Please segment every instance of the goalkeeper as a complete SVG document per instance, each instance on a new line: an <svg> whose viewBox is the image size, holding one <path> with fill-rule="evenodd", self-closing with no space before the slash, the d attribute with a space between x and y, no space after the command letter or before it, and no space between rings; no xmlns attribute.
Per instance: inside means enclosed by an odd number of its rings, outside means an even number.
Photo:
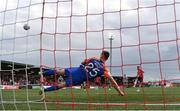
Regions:
<svg viewBox="0 0 180 111"><path fill-rule="evenodd" d="M91 80L97 78L95 77L99 77L104 76L104 77L109 79L113 86L117 91L119 95L123 96L124 94L124 93L119 87L115 80L113 78L108 70L108 69L105 65L105 63L109 57L109 52L107 51L102 51L100 58L93 57L88 59L85 59L81 64L79 67L74 67L62 69L50 70L43 71L41 74L44 76L48 76L56 74L63 77L65 82L57 85L54 85L44 89L44 92L53 91L66 87L76 86L77 85L81 85L83 82ZM42 94L42 91L40 91L40 94ZM42 81L42 78L41 79Z"/></svg>

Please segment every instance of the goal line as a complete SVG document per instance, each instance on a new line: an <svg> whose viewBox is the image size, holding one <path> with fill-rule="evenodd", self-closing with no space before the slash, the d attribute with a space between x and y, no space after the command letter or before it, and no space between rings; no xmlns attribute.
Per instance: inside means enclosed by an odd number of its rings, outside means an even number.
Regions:
<svg viewBox="0 0 180 111"><path fill-rule="evenodd" d="M45 101L41 99L42 100L27 101L1 101L0 104L12 104L17 103L15 104L26 103L37 103L42 104L44 103L49 104L53 103L51 104L55 103L58 104L56 103L63 105L73 105L71 104L76 105L87 105L102 106L108 106L106 105L111 106L128 106L126 105L131 106L137 105L140 106L145 106L143 105L150 106L165 106L163 105L168 106L179 106L180 104L180 103L146 103L148 104L140 103L100 103L92 102L88 103L82 102L61 102L57 101L59 102L55 101Z"/></svg>

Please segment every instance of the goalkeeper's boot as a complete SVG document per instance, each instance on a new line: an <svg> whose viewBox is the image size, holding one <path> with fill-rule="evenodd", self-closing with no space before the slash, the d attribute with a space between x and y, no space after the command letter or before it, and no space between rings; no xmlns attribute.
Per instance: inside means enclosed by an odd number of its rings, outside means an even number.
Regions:
<svg viewBox="0 0 180 111"><path fill-rule="evenodd" d="M42 95L42 99L40 100L45 100L45 97L44 88L41 87L40 92L39 90L39 95Z"/></svg>
<svg viewBox="0 0 180 111"><path fill-rule="evenodd" d="M41 89L39 92L39 95L42 95L43 93Z"/></svg>
<svg viewBox="0 0 180 111"><path fill-rule="evenodd" d="M43 72L41 71L37 73L40 75L43 75Z"/></svg>
<svg viewBox="0 0 180 111"><path fill-rule="evenodd" d="M40 75L40 83L43 84L46 82L46 78L44 78L43 74L44 73L40 71L38 74Z"/></svg>

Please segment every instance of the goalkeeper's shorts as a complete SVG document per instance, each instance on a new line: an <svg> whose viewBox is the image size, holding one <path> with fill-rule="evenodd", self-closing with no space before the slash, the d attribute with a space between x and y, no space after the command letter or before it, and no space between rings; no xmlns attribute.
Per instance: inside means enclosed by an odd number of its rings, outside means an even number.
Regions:
<svg viewBox="0 0 180 111"><path fill-rule="evenodd" d="M80 85L85 81L86 81L86 73L83 69L82 71L82 68L78 67L73 67L71 68L65 68L65 82L67 87L75 86Z"/></svg>

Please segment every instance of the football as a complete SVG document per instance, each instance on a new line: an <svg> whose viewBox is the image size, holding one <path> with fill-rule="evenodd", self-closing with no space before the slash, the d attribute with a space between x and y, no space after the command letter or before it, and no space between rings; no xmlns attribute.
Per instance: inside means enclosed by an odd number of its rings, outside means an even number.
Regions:
<svg viewBox="0 0 180 111"><path fill-rule="evenodd" d="M138 92L140 92L140 89L135 90Z"/></svg>
<svg viewBox="0 0 180 111"><path fill-rule="evenodd" d="M23 30L29 30L30 28L31 27L27 24L24 24L23 28L25 29Z"/></svg>

